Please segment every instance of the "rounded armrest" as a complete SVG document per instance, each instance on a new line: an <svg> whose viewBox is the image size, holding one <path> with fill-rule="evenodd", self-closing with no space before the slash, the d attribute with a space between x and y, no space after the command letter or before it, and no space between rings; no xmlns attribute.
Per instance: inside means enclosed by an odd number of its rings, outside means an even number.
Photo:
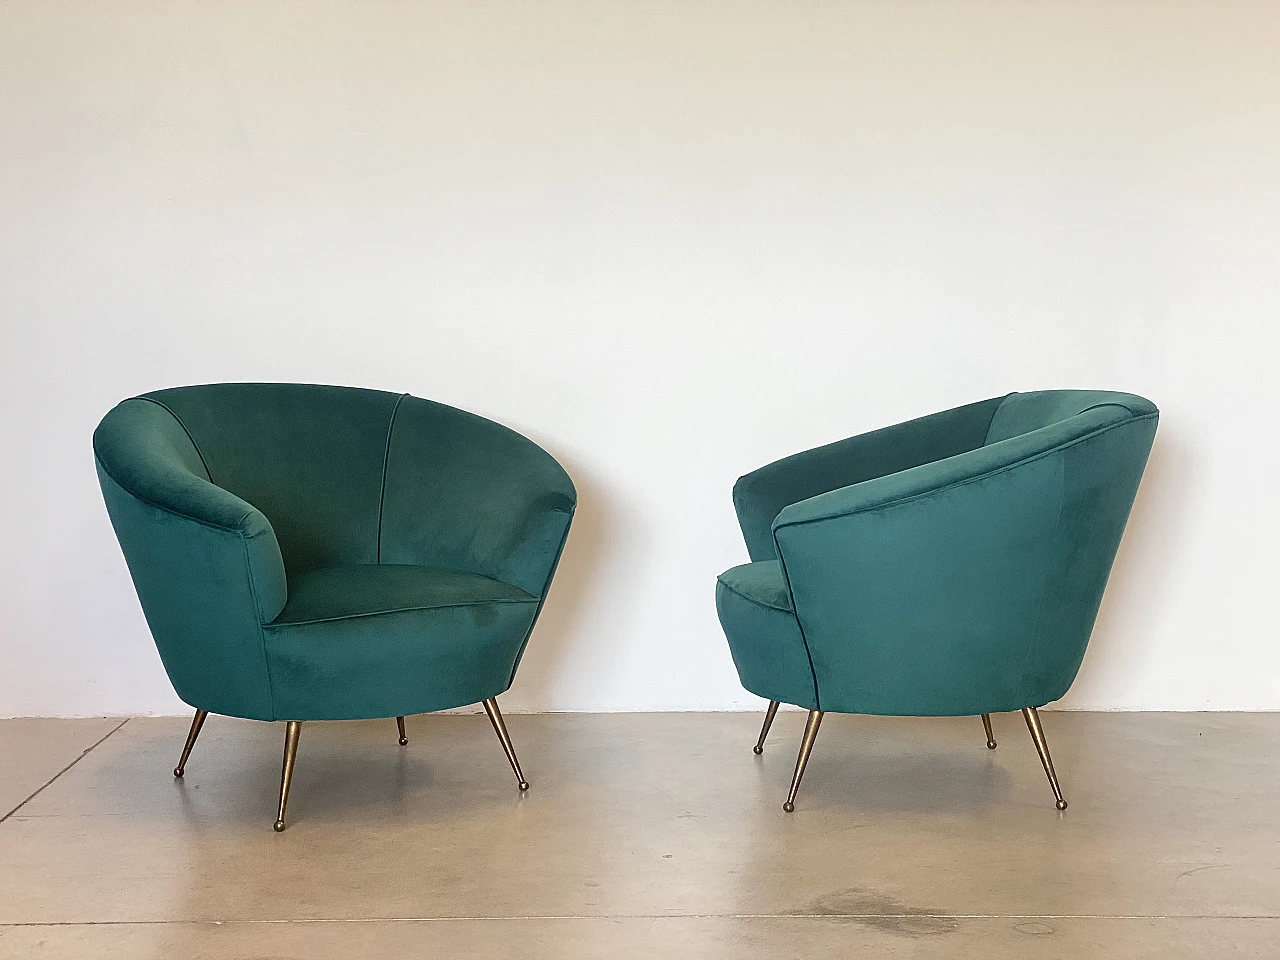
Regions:
<svg viewBox="0 0 1280 960"><path fill-rule="evenodd" d="M941 490L953 485L972 482L1014 467L1083 440L1098 430L1133 418L1127 409L1116 406L1103 406L1042 429L885 475L844 486L790 505L779 512L772 525L774 535L780 527L818 521L900 502Z"/></svg>
<svg viewBox="0 0 1280 960"><path fill-rule="evenodd" d="M106 415L94 435L95 458L104 499L160 656L179 696L198 708L243 717L275 720L261 627L278 615L286 600L285 572L278 542L266 517L242 499L210 483L200 455L179 421L162 405L142 398L123 402Z"/></svg>
<svg viewBox="0 0 1280 960"><path fill-rule="evenodd" d="M1078 670L1156 429L1157 413L1136 416L1120 406L1101 406L1059 423L949 458L829 492L783 509L772 528L794 608L814 666L820 709L862 713L973 714L1038 706L1062 696Z"/></svg>
<svg viewBox="0 0 1280 960"><path fill-rule="evenodd" d="M966 405L894 425L799 453L767 465L740 478L734 486L733 501L752 561L777 559L771 527L781 511L788 506L837 489L972 450L983 443L994 414L1003 397Z"/></svg>
<svg viewBox="0 0 1280 960"><path fill-rule="evenodd" d="M177 516L248 537L263 533L271 527L265 516L243 499L211 482L208 471L197 449L180 422L163 404L150 399L134 398L123 402L107 414L93 435L93 450L100 469L124 490L141 501Z"/></svg>

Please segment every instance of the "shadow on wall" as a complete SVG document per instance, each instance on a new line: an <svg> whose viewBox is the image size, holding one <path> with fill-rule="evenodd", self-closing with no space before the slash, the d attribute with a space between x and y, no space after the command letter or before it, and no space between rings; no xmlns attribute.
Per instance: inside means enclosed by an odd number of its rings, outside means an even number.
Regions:
<svg viewBox="0 0 1280 960"><path fill-rule="evenodd" d="M556 680L571 657L570 642L583 616L591 580L600 567L610 514L600 488L583 468L540 443L556 458L572 479L578 495L578 503L569 534L545 603L521 661L513 687L516 712L542 711L554 701Z"/></svg>
<svg viewBox="0 0 1280 960"><path fill-rule="evenodd" d="M1108 692L1107 685L1130 678L1141 664L1151 662L1150 652L1157 637L1154 626L1165 595L1164 584L1171 582L1171 562L1183 550L1187 531L1186 517L1196 481L1193 459L1176 432L1158 434L1111 573L1092 638L1079 675L1071 693L1062 702L1069 707L1088 709L1104 702L1113 705L1120 688ZM1124 703L1118 708L1160 708L1142 703Z"/></svg>

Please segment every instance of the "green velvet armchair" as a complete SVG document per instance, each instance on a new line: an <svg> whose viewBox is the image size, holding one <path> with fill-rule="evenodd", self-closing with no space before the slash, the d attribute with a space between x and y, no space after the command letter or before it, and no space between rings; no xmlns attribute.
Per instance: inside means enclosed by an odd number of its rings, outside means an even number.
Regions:
<svg viewBox="0 0 1280 960"><path fill-rule="evenodd" d="M486 419L431 401L372 390L301 384L219 384L162 390L124 401L104 416L92 440L104 500L165 669L180 698L197 709L174 776L180 777L208 712L288 724L276 827L282 831L302 721L396 717L404 746L404 716L482 702L523 791L527 786L495 698L509 688L549 587L576 505L572 480L551 456L521 435Z"/></svg>
<svg viewBox="0 0 1280 960"><path fill-rule="evenodd" d="M717 579L717 608L742 685L770 702L755 751L760 754L780 701L810 710L785 809L791 812L824 712L912 716L982 715L989 748L994 748L990 713L1022 710L1060 810L1066 808L1036 708L1064 696L1078 672L1156 430L1159 411L1149 401L1129 394L1098 391L1044 391L985 400L841 441L780 460L738 479L732 495L751 562L728 570Z"/></svg>

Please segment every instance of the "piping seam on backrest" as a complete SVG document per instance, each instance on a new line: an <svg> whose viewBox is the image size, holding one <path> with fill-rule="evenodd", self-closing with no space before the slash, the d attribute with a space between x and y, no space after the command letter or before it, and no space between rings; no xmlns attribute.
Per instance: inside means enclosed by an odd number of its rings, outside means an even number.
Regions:
<svg viewBox="0 0 1280 960"><path fill-rule="evenodd" d="M976 475L966 477L910 495L846 511L779 524L775 520L774 537L776 542L778 531L786 528L802 526L834 519L841 519L872 512L888 507L896 506L949 491L971 483L977 482L1035 461L1120 427L1153 419L1158 419L1159 413L1155 412L1104 426L1055 446Z"/></svg>
<svg viewBox="0 0 1280 960"><path fill-rule="evenodd" d="M205 470L207 479L213 484L211 472L199 446L192 434L180 417L166 404L148 396L141 396L132 398L155 404L168 412L179 425L191 443Z"/></svg>
<svg viewBox="0 0 1280 960"><path fill-rule="evenodd" d="M380 493L375 562L381 564L381 536L387 477L392 436L394 425L399 408L404 399L410 395L403 392L397 399L389 419L384 450L384 458Z"/></svg>
<svg viewBox="0 0 1280 960"><path fill-rule="evenodd" d="M1137 416L1136 412L1127 404L1117 401L1104 401L1091 405L1064 419L1071 419L1105 406L1117 406L1125 410L1132 416ZM1018 393L1014 392L1002 398L1000 404L994 409L985 434L982 446L990 444L990 434L999 411L1007 400ZM1023 431L1025 433L1035 431ZM1053 424L1045 424L1048 426Z"/></svg>
<svg viewBox="0 0 1280 960"><path fill-rule="evenodd" d="M1016 394L1016 390L1004 396L993 410L981 446L988 446L991 431L999 411L1007 400Z"/></svg>
<svg viewBox="0 0 1280 960"><path fill-rule="evenodd" d="M1123 409L1132 416L1136 416L1135 412L1129 405L1116 401L1106 401L1094 404L1082 410L1074 416L1079 416L1097 409L1108 406L1117 406Z"/></svg>
<svg viewBox="0 0 1280 960"><path fill-rule="evenodd" d="M806 654L813 683L815 709L822 710L819 685L816 668L813 662L812 653L804 626L800 617L798 600L794 593L780 543L777 538L777 530L770 530L775 552L792 607L791 612L796 622Z"/></svg>

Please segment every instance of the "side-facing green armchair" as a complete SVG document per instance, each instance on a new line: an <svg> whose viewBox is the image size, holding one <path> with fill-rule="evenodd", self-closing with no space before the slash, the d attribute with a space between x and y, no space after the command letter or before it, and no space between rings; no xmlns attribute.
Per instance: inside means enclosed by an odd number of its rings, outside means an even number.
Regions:
<svg viewBox="0 0 1280 960"><path fill-rule="evenodd" d="M1064 696L1078 671L1156 430L1159 411L1149 401L1129 394L1098 391L1044 391L982 401L800 453L744 475L733 488L734 503L752 562L727 570L717 581L717 609L743 686L771 701L755 751L759 755L780 701L806 707L809 716L785 808L790 813L824 712L914 716L982 715L989 748L995 748L989 713L1022 710L1060 809L1066 809L1036 708Z"/></svg>
<svg viewBox="0 0 1280 960"><path fill-rule="evenodd" d="M372 390L300 384L219 384L162 390L124 401L106 415L92 437L97 469L108 511L166 671L178 695L197 710L174 776L180 777L207 713L288 723L276 831L282 830L302 720L396 718L405 745L403 716L482 702L523 790L528 788L494 698L509 688L548 589L577 503L573 483L557 462L529 439L486 419L424 399Z"/></svg>

